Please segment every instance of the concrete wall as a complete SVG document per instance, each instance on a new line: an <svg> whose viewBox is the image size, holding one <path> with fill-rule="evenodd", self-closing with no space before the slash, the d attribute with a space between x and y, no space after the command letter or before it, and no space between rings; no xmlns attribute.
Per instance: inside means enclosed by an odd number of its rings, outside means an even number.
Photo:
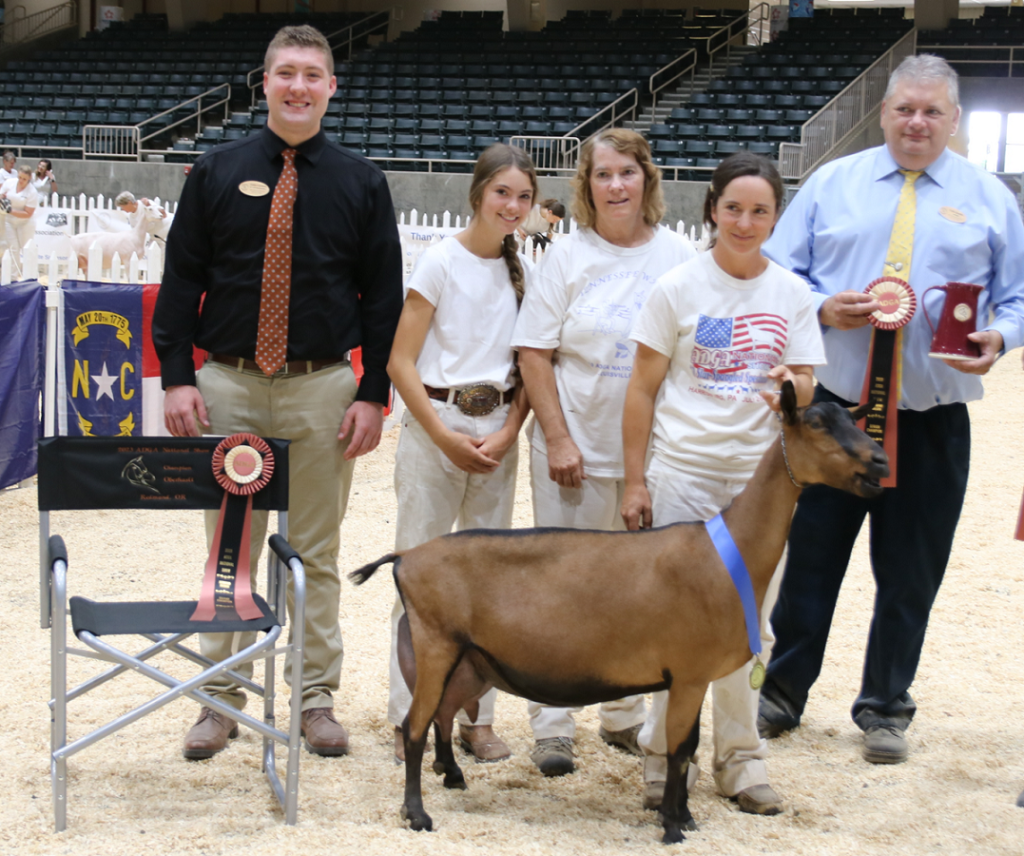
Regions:
<svg viewBox="0 0 1024 856"><path fill-rule="evenodd" d="M89 197L102 194L109 199L128 189L138 197L159 197L163 200L178 200L185 181L184 164L116 163L89 161L54 160L54 171L58 179L61 195L76 196L82 193ZM465 216L471 212L467 201L471 176L464 174L389 172L387 176L396 210L407 212L414 208L421 212L441 214L445 209ZM664 182L663 186L668 207L667 221L673 225L682 218L689 228L692 223L699 226L706 184L702 182ZM539 182L540 198L555 197L567 205L572 197L569 178L541 177Z"/></svg>

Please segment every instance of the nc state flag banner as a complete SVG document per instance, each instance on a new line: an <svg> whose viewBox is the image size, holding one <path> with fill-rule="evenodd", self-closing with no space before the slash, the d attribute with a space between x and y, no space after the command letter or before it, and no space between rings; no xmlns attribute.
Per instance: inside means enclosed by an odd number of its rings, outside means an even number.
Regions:
<svg viewBox="0 0 1024 856"><path fill-rule="evenodd" d="M61 436L168 436L163 419L163 394L160 378L160 367L151 340L151 323L159 285L122 285L83 281L65 280L61 291L63 309L59 316L58 338L63 355L58 354L58 425ZM201 356L197 351L197 365L201 365Z"/></svg>

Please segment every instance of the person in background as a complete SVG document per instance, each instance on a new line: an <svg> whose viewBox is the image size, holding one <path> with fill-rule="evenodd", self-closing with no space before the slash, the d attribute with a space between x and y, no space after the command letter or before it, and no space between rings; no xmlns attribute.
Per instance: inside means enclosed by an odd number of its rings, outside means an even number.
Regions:
<svg viewBox="0 0 1024 856"><path fill-rule="evenodd" d="M527 278L516 247L515 229L530 209L536 190L536 175L530 156L521 148L498 143L485 150L477 161L469 194L473 215L467 229L430 247L420 259L410 281L388 367L390 377L407 408L395 460L394 482L398 501L395 549L402 552L458 528L511 528L518 457L518 435L529 410L510 342ZM472 721L463 710L459 712L459 741L479 761L498 761L512 753L492 728L497 690L492 689L478 701L478 713ZM403 725L412 702L397 659L399 623L405 613L397 595L392 615L389 720L395 727L395 757L404 762Z"/></svg>
<svg viewBox="0 0 1024 856"><path fill-rule="evenodd" d="M711 250L661 276L644 305L630 335L638 348L623 410L623 435L626 485L621 512L629 530L712 519L742 491L779 432L777 387L786 379L795 383L798 405L807 406L813 397L813 366L824 363L824 352L814 306L804 281L762 256L761 246L774 228L784 200L784 186L776 168L765 158L745 152L727 157L713 172L704 207L704 224L714 232ZM719 792L736 801L743 812L770 815L782 812L782 801L769 783L765 763L767 745L757 732L758 692L750 686L750 662L713 683L713 775ZM638 740L646 753L644 807L654 809L661 805L667 772L666 717L667 691L655 693L651 712ZM782 566L781 561L763 600L760 618L762 649L771 650L770 616ZM691 763L688 784L696 779L696 765Z"/></svg>
<svg viewBox="0 0 1024 856"><path fill-rule="evenodd" d="M17 168L16 177L6 179L0 186L0 205L6 225L5 240L18 256L23 248L34 236L36 231L34 213L38 205L38 194L31 181L33 171L27 166L23 165Z"/></svg>
<svg viewBox="0 0 1024 856"><path fill-rule="evenodd" d="M624 484L621 434L619 426L635 350L629 338L633 320L642 307L657 277L697 254L688 239L659 224L665 212L660 176L644 137L630 130L616 128L603 131L585 143L574 182L573 212L580 229L555 242L536 267L516 325L512 346L520 349L520 367L535 419L531 424L531 484L535 525L598 530L625 529L619 512ZM558 776L573 772L575 726L571 709L528 703L535 744L531 758L545 776ZM600 736L604 741L639 756L637 737L646 715L643 695L636 695L600 705Z"/></svg>
<svg viewBox="0 0 1024 856"><path fill-rule="evenodd" d="M267 48L263 82L269 120L258 132L200 155L187 178L167 246L167 260L151 326L165 390L165 423L174 437L247 432L289 440L289 542L304 559L307 582L305 650L302 662L285 668L302 667L302 730L307 751L324 756L347 755L350 735L333 714L344 654L339 619L340 582L337 561L355 459L378 446L390 387L386 366L402 305L401 248L390 194L383 172L371 162L327 140L320 124L336 86L334 59L327 39L310 25L282 27ZM190 759L208 758L224 749L237 733L237 722L205 706L185 738L184 755ZM217 663L231 654L234 634L205 634L200 637L202 653ZM240 710L247 701L243 690L226 679L201 689ZM266 531L266 513L253 513L251 546L254 568ZM361 346L364 373L358 384L347 354ZM194 345L211 355L196 375L193 360ZM206 516L211 539L217 512ZM238 671L251 674L251 663Z"/></svg>
<svg viewBox="0 0 1024 856"><path fill-rule="evenodd" d="M47 159L41 159L38 164L35 173L32 177L32 183L41 198L48 200L51 194L59 192L57 182L52 167L52 162Z"/></svg>
<svg viewBox="0 0 1024 856"><path fill-rule="evenodd" d="M144 197L137 200L133 193L129 191L122 191L115 199L115 206L122 211L129 215L129 222L132 227L137 225L139 217L144 217L146 221L146 231L151 238L165 242L174 218L162 207L157 205L149 199Z"/></svg>
<svg viewBox="0 0 1024 856"><path fill-rule="evenodd" d="M13 151L7 150L2 154L2 166L0 166L0 184L9 179L16 177L16 156Z"/></svg>
<svg viewBox="0 0 1024 856"><path fill-rule="evenodd" d="M895 485L869 501L820 484L803 491L794 515L786 567L771 620L776 641L761 694L759 730L770 738L799 726L811 688L820 674L832 619L852 549L866 517L871 517L870 555L876 590L860 690L851 714L863 734L862 758L873 764L901 764L908 756L906 733L917 707L908 690L915 679L931 609L946 569L968 482L971 434L967 403L983 396L981 378L1003 353L1024 344L1024 227L1016 200L1001 181L947 148L960 120L957 74L942 58L921 54L904 59L890 77L880 113L885 144L825 164L812 175L788 207L764 249L766 256L807 280L823 328L827 364L818 373L815 401L860 402L873 338L869 318L881 305L864 290L882 275L907 283L916 295L917 310L901 331L900 364L891 382L901 378L896 427ZM940 318L944 292L925 290L950 281L983 285L977 308L978 331L969 335L980 351L978 359L946 360L929 357L932 334L925 316Z"/></svg>

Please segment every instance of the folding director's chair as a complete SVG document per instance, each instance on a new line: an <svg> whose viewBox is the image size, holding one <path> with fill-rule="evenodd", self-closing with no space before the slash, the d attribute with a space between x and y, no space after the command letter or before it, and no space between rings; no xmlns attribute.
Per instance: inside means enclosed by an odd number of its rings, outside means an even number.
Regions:
<svg viewBox="0 0 1024 856"><path fill-rule="evenodd" d="M288 440L265 439L275 463L269 482L253 496L253 508L278 512L278 533L269 538L266 599L251 593L260 617L247 620L218 616L212 620L192 621L198 601L96 602L80 597L67 598L68 555L61 537L49 533L49 511L92 509L220 509L225 492L215 478L211 464L221 438L54 438L39 441L38 502L40 513L40 565L41 627L51 629L51 770L56 832L66 829L67 758L176 699L188 697L263 735L262 767L290 825L296 823L304 636L305 578L301 557L287 544ZM67 742L67 704L129 670L150 678L167 689L147 702L74 741ZM217 664L181 643L194 632L257 631L256 642ZM240 712L198 689L223 673L264 700L263 720ZM289 653L293 656L289 732L274 727L275 657ZM117 664L72 689L67 689L67 654L96 659ZM200 674L182 682L146 662L159 652L172 652L202 666ZM294 597L294 624L291 644L278 645L286 619L287 571L291 572ZM233 672L240 664L259 659L266 660L264 687ZM151 644L134 654L115 648L107 638L126 635L141 635ZM283 785L275 769L274 740L288 747L286 780ZM69 613L75 637L89 648L68 647L66 617ZM190 569L199 590L202 567Z"/></svg>

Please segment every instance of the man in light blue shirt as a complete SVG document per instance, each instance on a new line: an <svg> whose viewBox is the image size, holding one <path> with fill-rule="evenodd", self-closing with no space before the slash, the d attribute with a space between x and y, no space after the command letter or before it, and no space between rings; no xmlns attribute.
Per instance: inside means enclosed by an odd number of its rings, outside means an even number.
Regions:
<svg viewBox="0 0 1024 856"><path fill-rule="evenodd" d="M805 490L795 511L786 569L771 624L777 638L761 699L759 729L770 738L798 725L811 687L819 675L833 612L851 551L866 514L871 516L871 558L877 589L861 688L851 713L864 734L863 758L873 763L899 763L907 758L906 730L917 708L908 691L916 672L931 607L944 574L968 479L970 430L966 402L983 397L982 376L1003 353L1024 344L1024 226L1014 198L1000 181L946 148L960 118L956 73L939 57L917 56L905 59L890 80L881 112L885 144L824 165L809 179L784 214L763 252L770 258L808 280L819 308L828 365L819 369L816 399L854 404L861 400L871 339L868 316L880 306L864 289L882 275L906 277L917 296L918 310L903 332L901 393L897 421L897 485L875 500L863 500L821 485ZM928 357L932 334L925 317L940 318L945 292L926 289L953 281L984 285L978 305L979 331L970 335L982 351L979 359L956 361ZM916 209L909 276L902 263L886 258L905 175L899 170L924 171L915 181Z"/></svg>

